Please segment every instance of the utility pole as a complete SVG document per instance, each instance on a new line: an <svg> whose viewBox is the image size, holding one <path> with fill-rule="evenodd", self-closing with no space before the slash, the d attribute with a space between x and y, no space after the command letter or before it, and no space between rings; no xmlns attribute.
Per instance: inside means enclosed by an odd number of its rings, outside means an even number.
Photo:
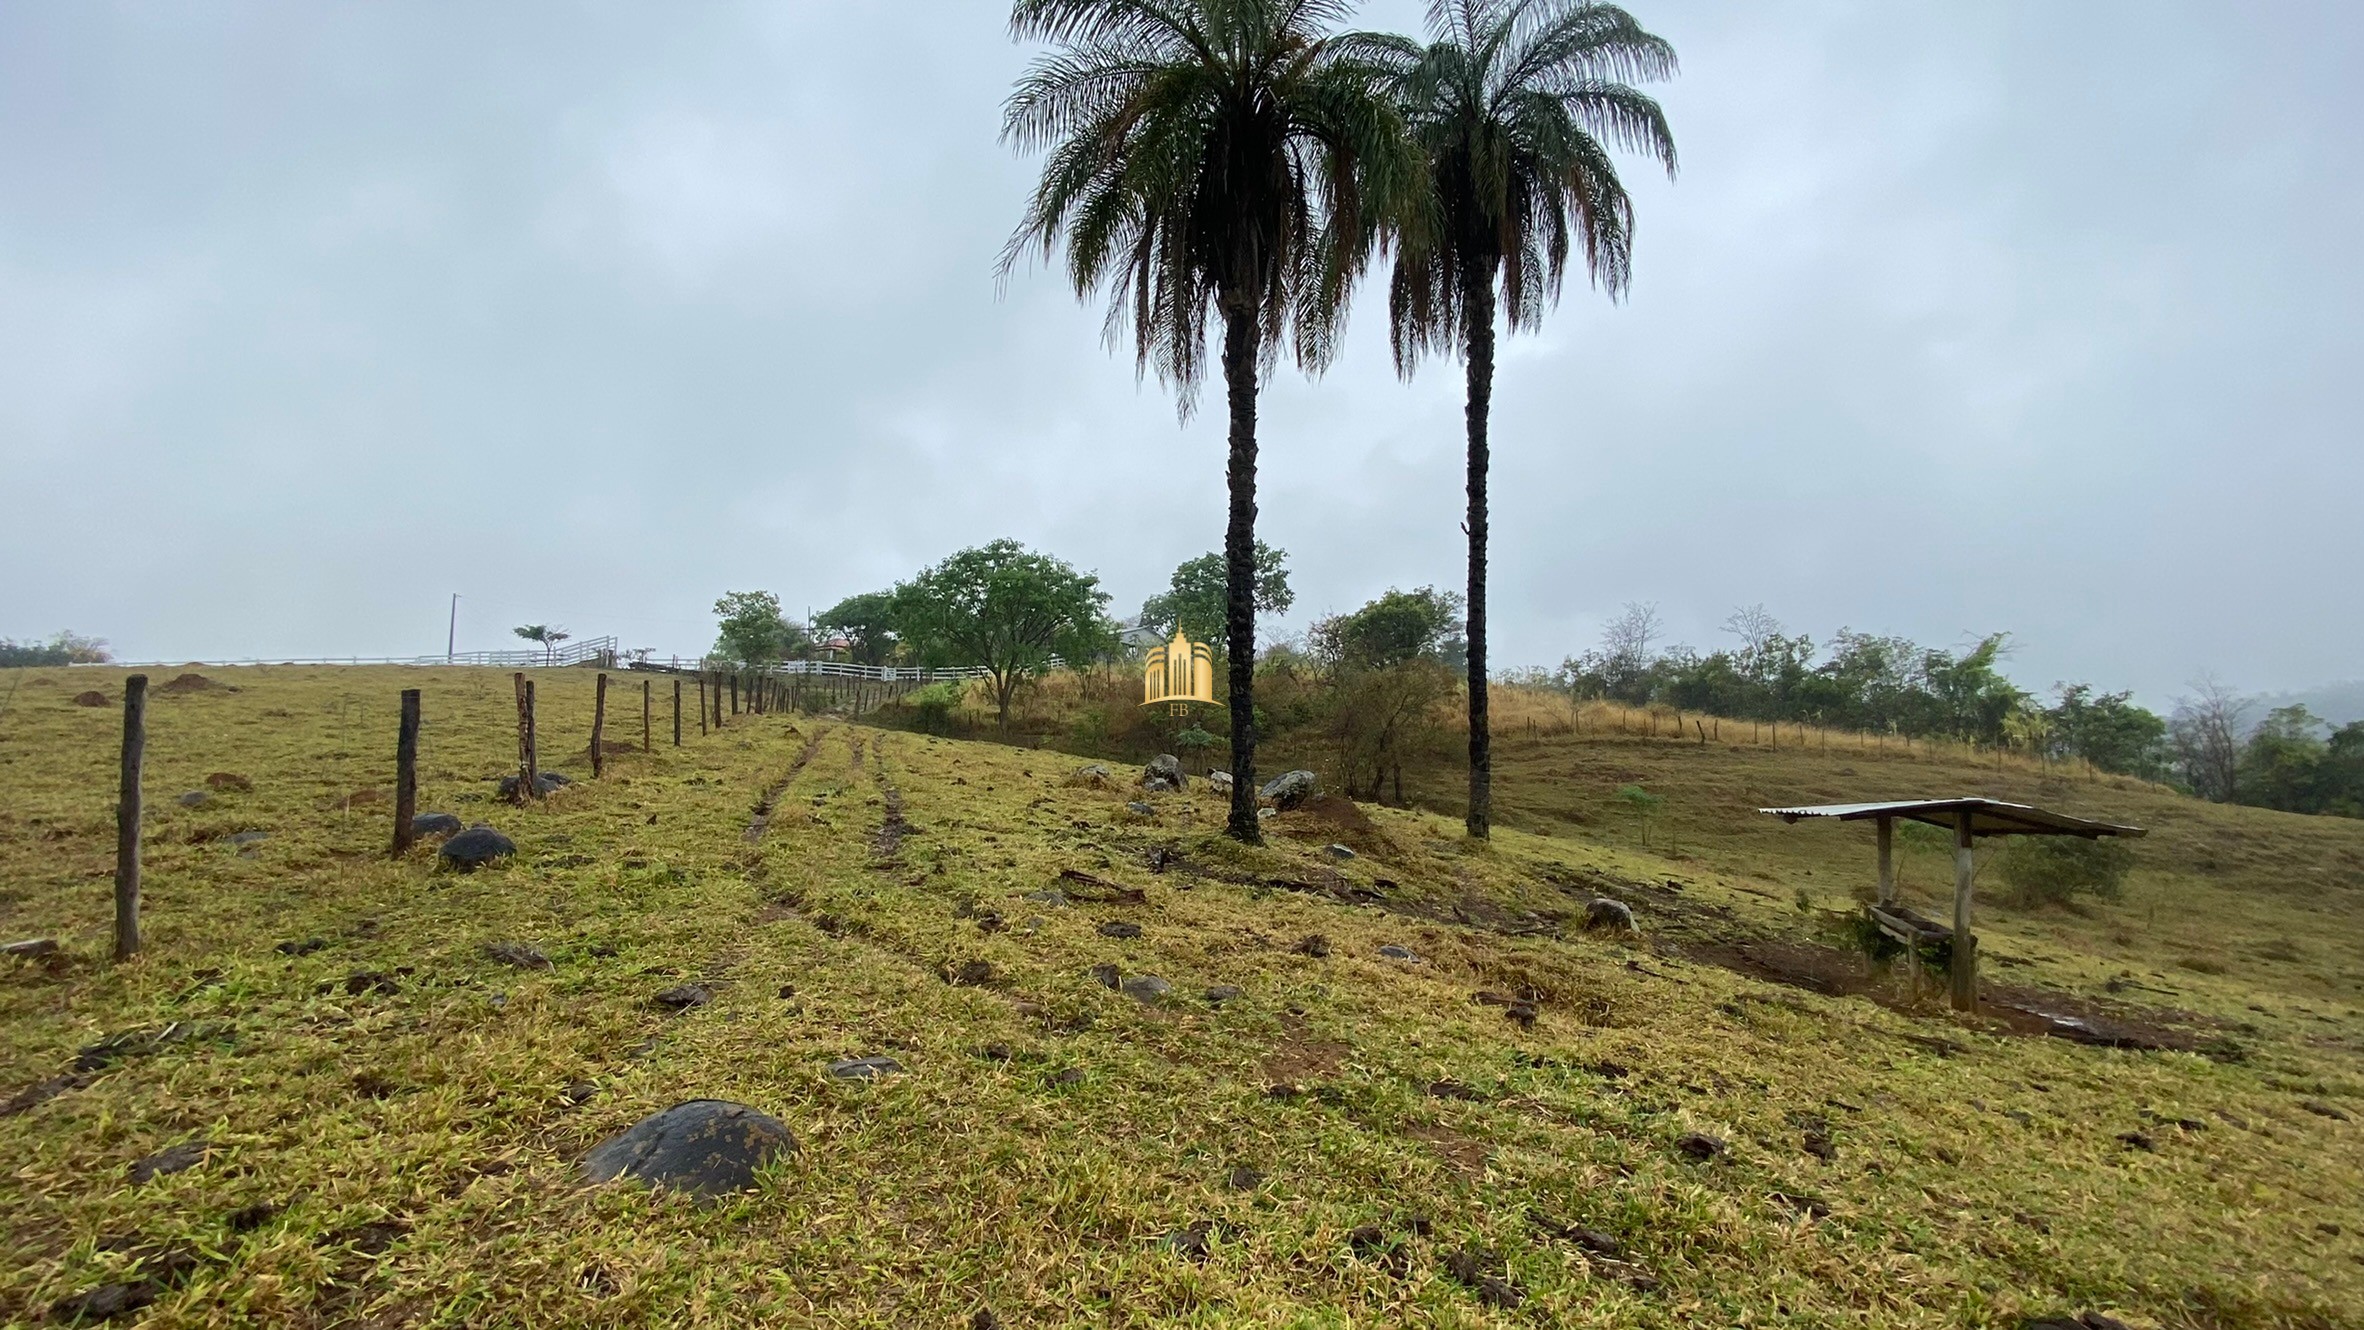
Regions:
<svg viewBox="0 0 2364 1330"><path fill-rule="evenodd" d="M447 635L447 665L452 663L456 655L456 614L457 604L460 597L459 593L452 593L451 600L449 629Z"/></svg>

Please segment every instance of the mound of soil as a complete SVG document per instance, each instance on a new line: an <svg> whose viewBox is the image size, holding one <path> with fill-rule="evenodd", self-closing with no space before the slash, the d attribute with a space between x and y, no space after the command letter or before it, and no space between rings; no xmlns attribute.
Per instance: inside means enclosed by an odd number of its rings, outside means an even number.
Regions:
<svg viewBox="0 0 2364 1330"><path fill-rule="evenodd" d="M164 684L155 690L159 695L180 695L216 691L236 691L230 686L218 683L205 676L193 672L183 674Z"/></svg>
<svg viewBox="0 0 2364 1330"><path fill-rule="evenodd" d="M1353 800L1327 792L1310 796L1293 809L1278 815L1274 820L1275 827L1293 838L1346 845L1360 855L1391 858L1394 847L1380 828Z"/></svg>
<svg viewBox="0 0 2364 1330"><path fill-rule="evenodd" d="M110 699L104 694L95 690L88 690L74 696L70 701L75 705L94 708L106 706Z"/></svg>

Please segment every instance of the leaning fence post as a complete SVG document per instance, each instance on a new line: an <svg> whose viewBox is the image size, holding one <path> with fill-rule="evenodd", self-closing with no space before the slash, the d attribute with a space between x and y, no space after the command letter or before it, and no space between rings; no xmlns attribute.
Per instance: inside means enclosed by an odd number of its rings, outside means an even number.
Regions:
<svg viewBox="0 0 2364 1330"><path fill-rule="evenodd" d="M115 883L115 923L114 960L121 962L141 951L138 917L141 879L140 845L142 813L141 787L145 737L146 675L133 675L126 679L117 819L118 838Z"/></svg>
<svg viewBox="0 0 2364 1330"><path fill-rule="evenodd" d="M672 682L672 746L679 747L682 742L682 727L681 712L683 693L681 680L677 676Z"/></svg>
<svg viewBox="0 0 2364 1330"><path fill-rule="evenodd" d="M595 707L590 746L591 766L594 779L600 778L604 769L604 719L608 677L604 671L597 675L595 689Z"/></svg>
<svg viewBox="0 0 2364 1330"><path fill-rule="evenodd" d="M416 762L421 703L421 689L402 689L400 696L400 715L396 759L397 765L392 846L393 855L399 857L411 848L414 836L413 821L416 815L417 793Z"/></svg>
<svg viewBox="0 0 2364 1330"><path fill-rule="evenodd" d="M653 752L653 745L651 739L651 699L652 681L644 679L643 684L643 753Z"/></svg>

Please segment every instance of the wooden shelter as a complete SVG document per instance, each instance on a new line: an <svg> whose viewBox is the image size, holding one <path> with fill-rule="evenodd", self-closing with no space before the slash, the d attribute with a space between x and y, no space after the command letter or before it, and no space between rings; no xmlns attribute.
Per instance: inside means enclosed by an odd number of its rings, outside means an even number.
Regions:
<svg viewBox="0 0 2364 1330"><path fill-rule="evenodd" d="M1875 925L1907 946L1916 948L1938 938L1951 939L1949 973L1952 1005L1965 1012L1976 1007L1976 940L1972 931L1973 845L1977 838L2014 835L2077 836L2092 840L2107 836L2141 837L2145 829L2075 817L2023 804L1978 797L1763 808L1759 811L1793 824L1805 817L1874 822L1877 830L1878 899L1868 912ZM1955 834L1955 898L1951 931L1896 903L1893 864L1893 826L1900 819L1946 828Z"/></svg>

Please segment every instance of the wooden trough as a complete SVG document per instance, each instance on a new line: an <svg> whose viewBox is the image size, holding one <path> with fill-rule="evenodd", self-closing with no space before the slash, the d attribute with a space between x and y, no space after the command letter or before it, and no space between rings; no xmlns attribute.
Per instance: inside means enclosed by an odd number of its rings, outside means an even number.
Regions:
<svg viewBox="0 0 2364 1330"><path fill-rule="evenodd" d="M1976 940L1972 931L1973 847L1976 838L2015 835L2071 835L2093 840L2106 836L2140 837L2146 833L2140 828L2089 820L2027 805L1976 797L1767 808L1758 810L1793 824L1805 817L1874 822L1877 830L1878 898L1866 911L1873 924L1915 953L1939 940L1950 944L1949 971L1952 1004L1962 1011L1976 1007ZM1896 902L1893 866L1893 825L1900 818L1954 831L1956 879L1953 919L1951 929Z"/></svg>

